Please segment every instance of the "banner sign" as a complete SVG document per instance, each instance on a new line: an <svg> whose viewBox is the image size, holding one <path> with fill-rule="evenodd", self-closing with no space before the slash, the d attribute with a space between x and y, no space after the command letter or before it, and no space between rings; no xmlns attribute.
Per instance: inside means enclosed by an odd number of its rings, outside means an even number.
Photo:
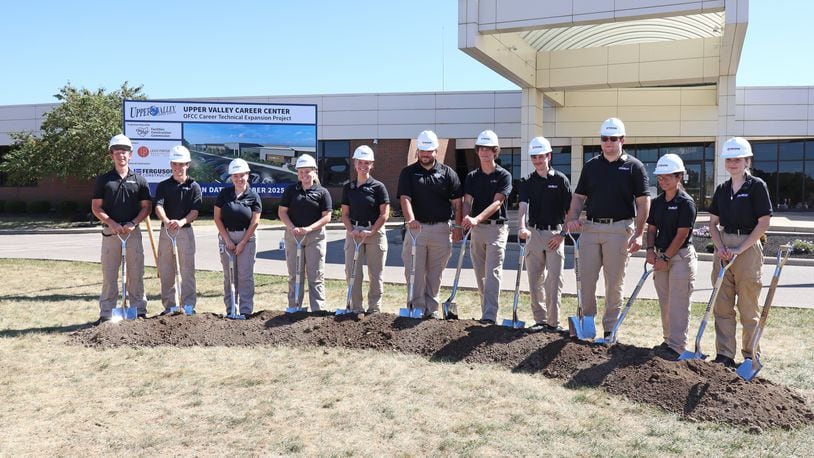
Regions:
<svg viewBox="0 0 814 458"><path fill-rule="evenodd" d="M205 197L214 197L225 186L231 185L227 166L234 158L241 158L249 162L251 187L262 197L280 197L287 186L298 181L294 164L298 156L305 153L315 156L317 145L317 105L131 100L125 100L123 106L124 133L132 140L134 153L130 164L134 171L144 176L153 190L157 184L171 176L169 154L172 146L183 145L190 150L192 160L189 175L199 182Z"/></svg>

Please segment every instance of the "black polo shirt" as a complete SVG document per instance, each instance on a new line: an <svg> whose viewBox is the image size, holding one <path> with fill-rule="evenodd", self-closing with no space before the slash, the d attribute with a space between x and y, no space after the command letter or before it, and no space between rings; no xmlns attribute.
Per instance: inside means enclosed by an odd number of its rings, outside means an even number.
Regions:
<svg viewBox="0 0 814 458"><path fill-rule="evenodd" d="M145 200L151 200L149 188L145 178L134 173L129 167L126 176L122 178L115 169L97 177L93 191L93 199L102 199L102 208L109 217L121 225L136 218L141 210L141 202Z"/></svg>
<svg viewBox="0 0 814 458"><path fill-rule="evenodd" d="M195 180L189 177L183 183L179 183L172 176L158 184L154 201L154 206L162 206L167 217L172 220L178 220L185 217L190 211L195 210L200 211L202 204L202 194L200 186ZM189 226L192 223L188 223L185 227Z"/></svg>
<svg viewBox="0 0 814 458"><path fill-rule="evenodd" d="M574 193L587 196L586 208L587 218L611 218L615 220L632 219L636 214L635 198L649 195L648 186L648 175L643 164L637 159L624 153L616 160L610 163L602 154L589 160L585 165Z"/></svg>
<svg viewBox="0 0 814 458"><path fill-rule="evenodd" d="M572 195L569 179L562 173L553 169L549 169L548 174L544 177L539 175L536 171L521 180L519 187L519 201L528 203L528 216L529 224L541 226L552 226L562 224L569 208Z"/></svg>
<svg viewBox="0 0 814 458"><path fill-rule="evenodd" d="M253 213L260 213L262 210L262 204L259 195L250 187L237 199L234 186L223 187L216 199L215 206L221 209L221 219L226 229L230 231L237 231L248 230Z"/></svg>
<svg viewBox="0 0 814 458"><path fill-rule="evenodd" d="M455 171L449 167L436 161L435 165L428 170L417 162L402 169L399 179L397 197L405 196L410 197L415 219L422 223L431 223L446 222L454 218L454 210L450 201L462 197L462 191L460 181Z"/></svg>
<svg viewBox="0 0 814 458"><path fill-rule="evenodd" d="M709 209L710 213L719 217L721 225L729 232L737 230L749 232L757 226L759 217L767 215L772 215L773 211L766 183L761 179L750 174L746 174L746 179L736 194L732 192L732 178L717 186Z"/></svg>
<svg viewBox="0 0 814 458"><path fill-rule="evenodd" d="M362 185L358 185L357 181L353 180L346 184L343 188L341 204L349 206L349 216L352 221L357 221L364 225L371 225L380 217L380 205L389 203L389 195L384 185L379 181L369 177Z"/></svg>
<svg viewBox="0 0 814 458"><path fill-rule="evenodd" d="M690 228L689 233L680 248L686 248L692 241L692 231L696 218L696 208L694 200L684 190L680 188L672 200L667 201L663 192L651 202L647 223L657 228L655 243L655 247L661 251L666 251L675 238L679 228Z"/></svg>
<svg viewBox="0 0 814 458"><path fill-rule="evenodd" d="M316 183L308 190L303 189L301 181L289 186L284 190L279 206L288 208L288 215L295 227L305 227L312 224L321 218L323 211L332 211L332 202L331 197L327 189Z"/></svg>
<svg viewBox="0 0 814 458"><path fill-rule="evenodd" d="M508 198L512 188L512 175L498 164L495 169L491 174L486 174L479 168L470 172L465 181L465 194L472 196L473 198L471 210L469 216L475 216L479 214L494 202L494 195L499 192ZM499 211L492 214L489 219L506 221L507 201L505 198L499 210Z"/></svg>

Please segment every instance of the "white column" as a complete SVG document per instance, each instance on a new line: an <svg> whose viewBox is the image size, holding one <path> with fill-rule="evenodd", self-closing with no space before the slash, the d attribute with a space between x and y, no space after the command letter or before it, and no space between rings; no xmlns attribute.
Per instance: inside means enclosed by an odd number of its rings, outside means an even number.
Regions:
<svg viewBox="0 0 814 458"><path fill-rule="evenodd" d="M521 125L521 173L524 177L534 171L528 155L528 144L532 138L542 135L543 129L543 92L533 87L522 88Z"/></svg>
<svg viewBox="0 0 814 458"><path fill-rule="evenodd" d="M718 82L718 130L716 138L715 155L715 186L729 178L728 174L725 170L724 162L720 158L720 151L723 144L727 139L733 136L743 136L744 129L743 120L736 120L736 78L733 74L732 76L720 76Z"/></svg>

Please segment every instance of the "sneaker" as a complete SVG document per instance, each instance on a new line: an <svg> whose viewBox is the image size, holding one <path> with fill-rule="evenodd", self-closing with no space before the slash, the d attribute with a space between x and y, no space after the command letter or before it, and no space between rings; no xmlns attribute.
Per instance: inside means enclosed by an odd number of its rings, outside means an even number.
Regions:
<svg viewBox="0 0 814 458"><path fill-rule="evenodd" d="M378 309L369 309L364 313L367 315L371 315L376 314L380 312Z"/></svg>
<svg viewBox="0 0 814 458"><path fill-rule="evenodd" d="M438 312L437 311L433 311L435 312L427 313L425 312L423 319L440 319L440 316Z"/></svg>
<svg viewBox="0 0 814 458"><path fill-rule="evenodd" d="M99 319L92 323L94 326L98 326L106 322L111 321L111 317L99 317Z"/></svg>
<svg viewBox="0 0 814 458"><path fill-rule="evenodd" d="M721 364L725 367L731 368L735 368L737 366L736 365L733 359L724 355L717 355L715 359L713 361L714 363Z"/></svg>
<svg viewBox="0 0 814 458"><path fill-rule="evenodd" d="M158 315L161 316L165 316L173 314L175 312L171 312L169 309L165 309Z"/></svg>
<svg viewBox="0 0 814 458"><path fill-rule="evenodd" d="M560 326L553 326L551 325L545 324L543 325L543 329L547 332L554 332L562 334L569 334L568 330Z"/></svg>
<svg viewBox="0 0 814 458"><path fill-rule="evenodd" d="M603 335L605 339L609 339L612 335L612 331L605 331Z"/></svg>
<svg viewBox="0 0 814 458"><path fill-rule="evenodd" d="M137 313L137 318L140 319L146 319L147 317L146 313L139 313L138 315Z"/></svg>
<svg viewBox="0 0 814 458"><path fill-rule="evenodd" d="M481 324L488 325L494 325L495 323L495 321L490 319L484 318L481 319L477 321Z"/></svg>
<svg viewBox="0 0 814 458"><path fill-rule="evenodd" d="M540 332L547 329L548 325L544 323L539 322L535 322L532 326L527 329L531 332Z"/></svg>
<svg viewBox="0 0 814 458"><path fill-rule="evenodd" d="M672 349L668 344L663 342L663 343L655 347L654 346L654 351L655 355L668 360L674 361L679 357L679 353Z"/></svg>

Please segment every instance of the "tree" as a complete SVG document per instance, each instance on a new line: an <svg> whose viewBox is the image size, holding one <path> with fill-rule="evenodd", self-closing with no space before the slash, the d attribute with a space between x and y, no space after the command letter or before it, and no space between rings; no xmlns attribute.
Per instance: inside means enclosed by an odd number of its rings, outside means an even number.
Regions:
<svg viewBox="0 0 814 458"><path fill-rule="evenodd" d="M146 95L142 93L142 86L130 87L126 81L118 90L107 92L103 89L93 91L83 88L77 88L68 83L53 97L62 102L44 116L40 137L30 132L11 133L14 143L0 164L0 171L5 172L11 184L26 184L43 177L56 177L64 181L68 178L89 179L110 168L110 163L107 151L108 141L112 136L122 132L122 105L124 99L145 99Z"/></svg>

